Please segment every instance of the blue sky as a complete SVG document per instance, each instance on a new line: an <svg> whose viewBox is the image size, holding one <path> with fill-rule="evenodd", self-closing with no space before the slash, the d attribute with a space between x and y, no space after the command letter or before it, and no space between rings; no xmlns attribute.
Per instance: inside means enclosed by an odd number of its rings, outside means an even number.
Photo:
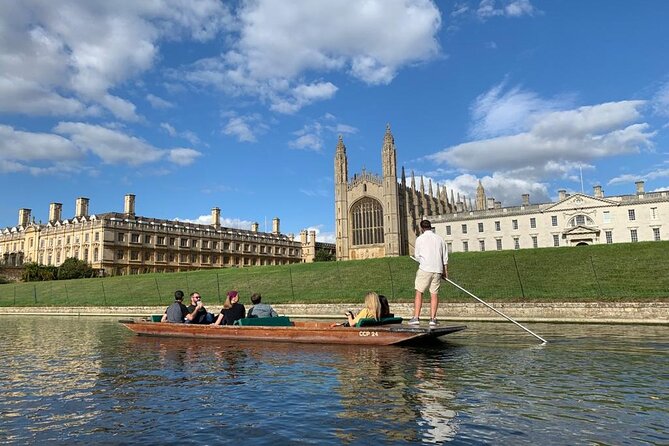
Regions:
<svg viewBox="0 0 669 446"><path fill-rule="evenodd" d="M159 0L140 2L132 0L6 0L0 4L0 227L16 225L19 208L32 208L35 219L46 221L50 202L63 202L63 217L73 216L75 197L87 196L93 213L123 210L123 195L134 192L138 215L209 223L211 207L220 207L224 225L247 228L255 221L271 231L271 218L279 216L284 234L315 228L319 240L333 241L333 159L338 134L343 135L349 157L349 175L364 169L380 173L380 154L386 123L392 125L399 166L470 197L480 179L488 194L508 205L519 204L522 193L530 193L532 203L555 200L558 189L581 191L580 172L586 193L601 184L606 195L633 193L636 179L646 180L646 190L669 189L669 2L491 0L457 1L397 0L260 0L239 2Z"/></svg>

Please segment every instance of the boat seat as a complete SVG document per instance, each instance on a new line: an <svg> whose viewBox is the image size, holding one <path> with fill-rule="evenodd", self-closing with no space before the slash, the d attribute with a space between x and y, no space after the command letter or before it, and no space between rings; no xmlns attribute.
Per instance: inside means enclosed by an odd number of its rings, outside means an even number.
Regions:
<svg viewBox="0 0 669 446"><path fill-rule="evenodd" d="M399 324L403 322L403 318L399 317L388 317L377 320L374 318L364 318L357 322L355 326L358 327L374 326L394 324Z"/></svg>
<svg viewBox="0 0 669 446"><path fill-rule="evenodd" d="M293 324L287 316L279 316L277 317L266 317L260 318L256 317L250 318L243 318L238 320L234 322L234 325L245 326L292 326Z"/></svg>

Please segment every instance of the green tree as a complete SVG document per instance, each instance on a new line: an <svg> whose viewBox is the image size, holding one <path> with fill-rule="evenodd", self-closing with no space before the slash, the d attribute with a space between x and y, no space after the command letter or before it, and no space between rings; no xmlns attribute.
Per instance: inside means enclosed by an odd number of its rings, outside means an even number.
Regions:
<svg viewBox="0 0 669 446"><path fill-rule="evenodd" d="M59 280L86 278L92 277L93 273L92 267L85 261L74 258L67 258L60 266L58 269L57 276Z"/></svg>
<svg viewBox="0 0 669 446"><path fill-rule="evenodd" d="M24 270L22 276L22 280L25 282L37 281L41 280L40 276L41 266L35 262L32 262L24 264Z"/></svg>
<svg viewBox="0 0 669 446"><path fill-rule="evenodd" d="M335 260L335 256L327 250L323 249L320 249L316 251L314 261L316 262L320 262L331 261Z"/></svg>

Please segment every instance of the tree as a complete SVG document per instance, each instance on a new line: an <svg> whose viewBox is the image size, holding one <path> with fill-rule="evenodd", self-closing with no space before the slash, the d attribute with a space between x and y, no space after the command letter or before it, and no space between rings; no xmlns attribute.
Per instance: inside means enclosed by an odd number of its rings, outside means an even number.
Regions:
<svg viewBox="0 0 669 446"><path fill-rule="evenodd" d="M92 267L85 261L74 258L68 258L59 266L57 276L59 280L75 279L92 277L93 273Z"/></svg>
<svg viewBox="0 0 669 446"><path fill-rule="evenodd" d="M318 249L315 254L314 262L334 261L334 255L330 252L328 250L322 249Z"/></svg>

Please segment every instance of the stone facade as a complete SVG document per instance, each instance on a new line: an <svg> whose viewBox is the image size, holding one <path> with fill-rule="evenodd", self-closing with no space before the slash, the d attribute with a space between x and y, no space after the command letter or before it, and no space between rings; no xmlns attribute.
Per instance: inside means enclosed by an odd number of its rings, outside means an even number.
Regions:
<svg viewBox="0 0 669 446"><path fill-rule="evenodd" d="M135 212L135 196L129 193L125 198L124 213L111 212L89 215L89 199L81 197L76 199L75 216L69 219L62 219L62 203L51 203L48 222L44 224L31 221L31 209L20 209L18 225L0 230L0 265L18 266L28 262L58 266L68 257L74 257L86 261L103 275L121 275L154 272L172 272L225 267L243 267L261 265L277 265L313 261L314 249L304 254L302 243L279 231L280 222L278 218L273 219L273 232L259 232L257 223L249 230L220 227L220 209L212 208L212 223L208 225L137 216ZM315 233L310 246L315 246Z"/></svg>
<svg viewBox="0 0 669 446"><path fill-rule="evenodd" d="M569 195L563 190L559 191L558 202L531 204L529 194L524 194L521 206L502 207L492 199L486 199L482 186L480 186L481 200L476 203L487 203L486 208L429 217L437 233L444 238L451 252L517 249L647 241L669 240L669 191L645 192L643 181L638 181L635 194L605 197L600 186L594 186L593 195L578 193Z"/></svg>
<svg viewBox="0 0 669 446"><path fill-rule="evenodd" d="M363 171L348 178L348 160L343 140L340 136L336 149L334 162L335 178L335 212L336 250L337 260L360 259L408 255L412 249L419 231L419 221L428 215L450 213L457 209L452 192L450 202L447 196L446 189L436 186L436 194L430 181L426 192L422 179L418 190L412 173L409 186L403 168L401 172L401 179L398 183L395 141L389 127L387 127L381 151L382 163L382 176ZM461 209L467 208L464 203L458 203Z"/></svg>

